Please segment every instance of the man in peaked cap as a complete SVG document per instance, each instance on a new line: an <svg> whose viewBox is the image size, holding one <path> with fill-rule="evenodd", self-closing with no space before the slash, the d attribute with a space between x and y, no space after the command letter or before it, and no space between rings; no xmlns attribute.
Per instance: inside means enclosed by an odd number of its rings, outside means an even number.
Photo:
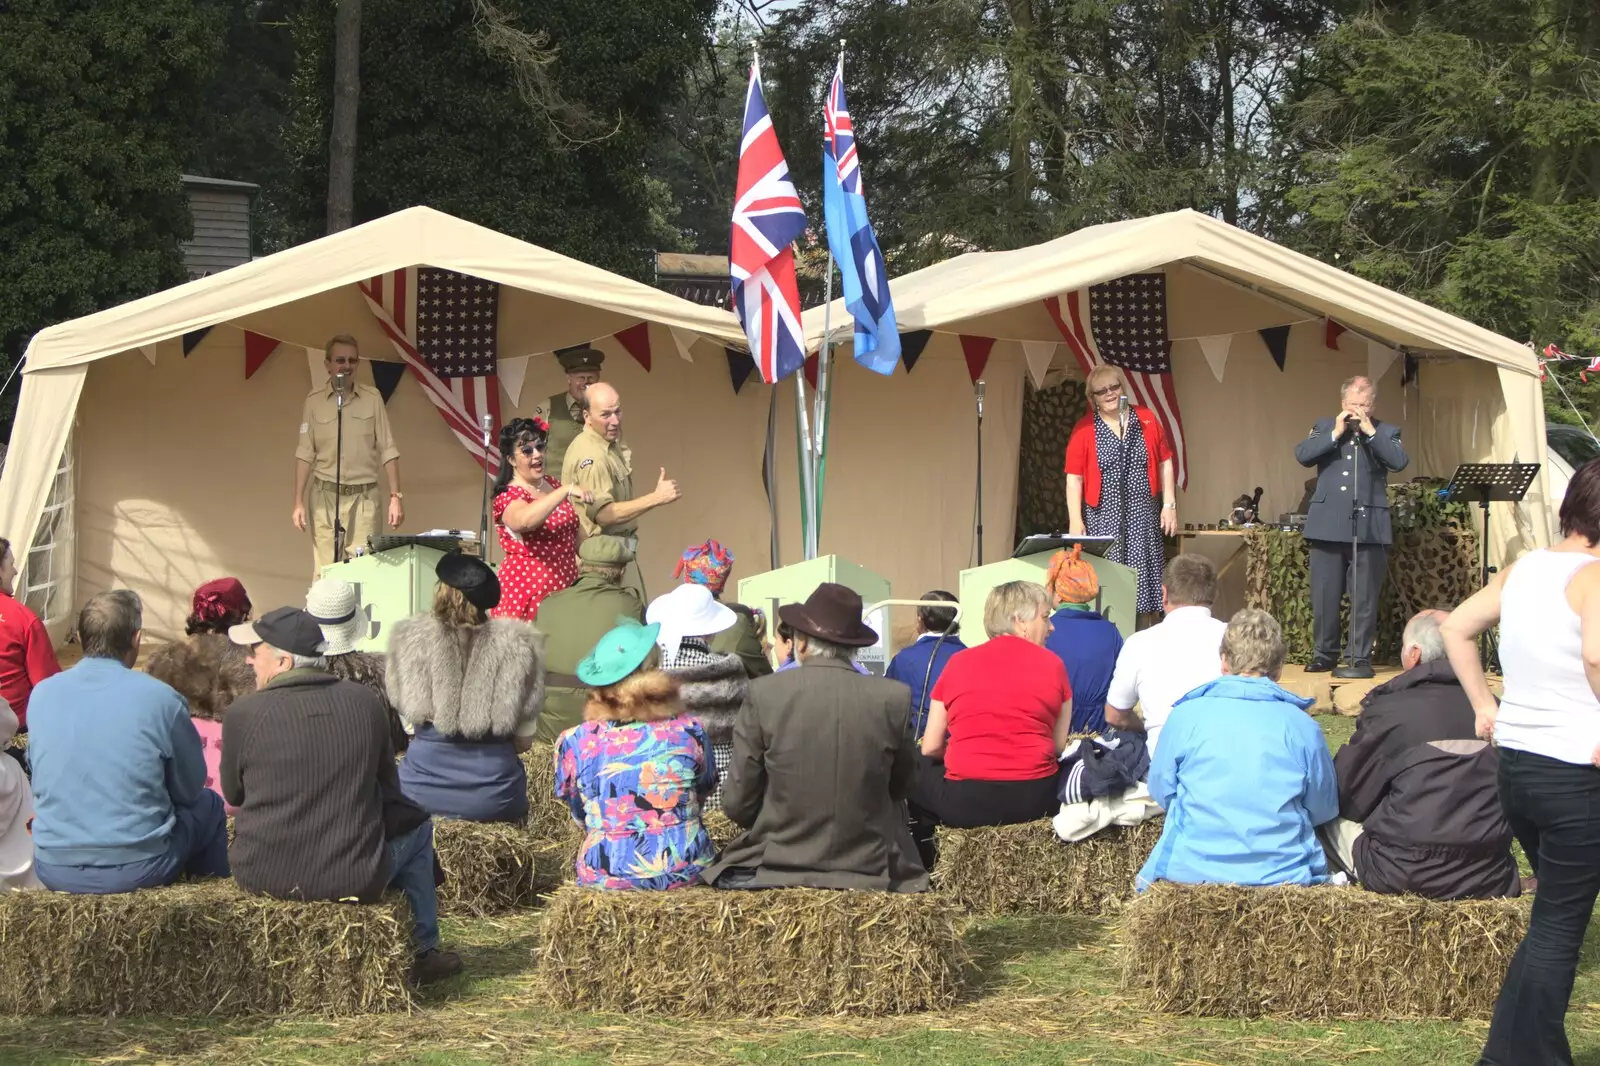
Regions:
<svg viewBox="0 0 1600 1066"><path fill-rule="evenodd" d="M576 667L594 647L599 639L625 619L644 623L644 605L634 591L621 585L624 570L634 557L620 538L598 537L586 539L578 549L580 576L572 586L547 595L539 606L533 624L546 635L546 702L540 717L538 737L551 741L566 729L581 722L588 687L575 677Z"/></svg>
<svg viewBox="0 0 1600 1066"><path fill-rule="evenodd" d="M583 415L580 402L588 386L599 380L604 357L602 353L585 344L557 350L555 354L566 374L567 390L547 398L549 431L545 457L545 469L559 477L567 449L583 428Z"/></svg>

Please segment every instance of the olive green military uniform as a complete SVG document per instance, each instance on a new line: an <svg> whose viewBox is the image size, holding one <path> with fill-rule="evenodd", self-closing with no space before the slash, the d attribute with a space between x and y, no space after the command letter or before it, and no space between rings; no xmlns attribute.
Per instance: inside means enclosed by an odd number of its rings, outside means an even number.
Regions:
<svg viewBox="0 0 1600 1066"><path fill-rule="evenodd" d="M380 392L374 387L360 383L346 400L343 414L342 457L339 453L339 410L331 382L310 392L305 399L295 457L311 466L311 477L307 492L307 515L313 541L317 577L334 559L334 515L337 507L345 533L345 552L367 545L369 537L381 530L378 482L380 468L399 457Z"/></svg>
<svg viewBox="0 0 1600 1066"><path fill-rule="evenodd" d="M566 452L583 427L583 416L579 402L565 390L549 397L545 407L549 429L545 455L545 469L561 476ZM565 373L569 374L581 371L599 371L603 363L603 354L585 345L557 350L555 354Z"/></svg>
<svg viewBox="0 0 1600 1066"><path fill-rule="evenodd" d="M737 621L729 628L713 636L708 645L712 653L737 655L743 663L749 677L753 679L774 672L771 663L763 651L761 638L751 609L745 605L730 602L724 604L737 614Z"/></svg>
<svg viewBox="0 0 1600 1066"><path fill-rule="evenodd" d="M574 676L578 664L593 650L600 637L626 619L643 623L645 605L635 593L586 566L572 586L547 595L541 602L533 622L545 634L546 700L538 725L538 737L553 741L561 732L581 722L588 689ZM579 548L580 564L621 567L632 561L632 555L614 537L585 541Z"/></svg>
<svg viewBox="0 0 1600 1066"><path fill-rule="evenodd" d="M631 557L637 554L637 519L604 527L596 520L600 510L609 504L634 500L631 449L620 440L611 443L586 424L567 451L561 477L563 485L576 485L589 491L594 499L587 505L574 501L584 536L588 539L604 538L613 539L625 546ZM648 598L636 563L629 562L623 581L624 587L634 590L642 601Z"/></svg>

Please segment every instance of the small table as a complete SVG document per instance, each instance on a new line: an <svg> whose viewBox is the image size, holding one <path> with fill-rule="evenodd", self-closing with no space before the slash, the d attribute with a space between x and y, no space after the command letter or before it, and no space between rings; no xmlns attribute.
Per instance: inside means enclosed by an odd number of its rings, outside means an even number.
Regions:
<svg viewBox="0 0 1600 1066"><path fill-rule="evenodd" d="M1209 530L1197 529L1181 529L1175 537L1182 552L1185 540L1204 538L1232 538L1237 542L1218 573L1219 581L1225 576L1243 555L1244 543L1243 538L1256 527L1234 528Z"/></svg>

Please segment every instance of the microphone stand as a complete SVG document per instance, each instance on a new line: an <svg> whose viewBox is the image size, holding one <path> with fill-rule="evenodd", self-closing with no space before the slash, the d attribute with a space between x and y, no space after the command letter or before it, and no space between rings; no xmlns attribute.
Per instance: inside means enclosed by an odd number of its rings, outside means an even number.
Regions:
<svg viewBox="0 0 1600 1066"><path fill-rule="evenodd" d="M342 418L346 401L345 386L348 382L346 374L335 375L336 425L336 468L335 472L334 535L334 563L345 562L345 530L342 523Z"/></svg>
<svg viewBox="0 0 1600 1066"><path fill-rule="evenodd" d="M976 565L982 566L984 561L983 550L983 463L982 440L983 411L985 394L985 381L980 378L975 384L976 406L977 411L976 466Z"/></svg>
<svg viewBox="0 0 1600 1066"><path fill-rule="evenodd" d="M1351 647L1351 653L1348 657L1351 667L1355 665L1356 658L1352 641L1358 607L1357 601L1361 587L1359 583L1359 553L1360 517L1364 509L1360 501L1361 487L1360 458L1365 445L1365 440L1358 424L1348 429L1353 433L1355 447L1353 452L1352 547L1350 581L1351 625L1347 642Z"/></svg>
<svg viewBox="0 0 1600 1066"><path fill-rule="evenodd" d="M481 417L482 441L485 474L480 515L480 559L487 565L489 561L489 545L488 541L489 523L490 483L495 476L490 470L489 456L490 452L490 439L492 428L492 416L486 413ZM500 458L501 464L510 461L503 454Z"/></svg>

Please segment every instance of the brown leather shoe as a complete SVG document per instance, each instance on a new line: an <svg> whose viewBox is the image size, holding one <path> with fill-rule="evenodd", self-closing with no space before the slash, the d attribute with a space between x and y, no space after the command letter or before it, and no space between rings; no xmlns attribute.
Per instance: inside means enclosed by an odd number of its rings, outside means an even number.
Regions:
<svg viewBox="0 0 1600 1066"><path fill-rule="evenodd" d="M437 982L461 972L462 964L460 957L455 953L442 951L436 948L414 956L413 978L418 987Z"/></svg>

